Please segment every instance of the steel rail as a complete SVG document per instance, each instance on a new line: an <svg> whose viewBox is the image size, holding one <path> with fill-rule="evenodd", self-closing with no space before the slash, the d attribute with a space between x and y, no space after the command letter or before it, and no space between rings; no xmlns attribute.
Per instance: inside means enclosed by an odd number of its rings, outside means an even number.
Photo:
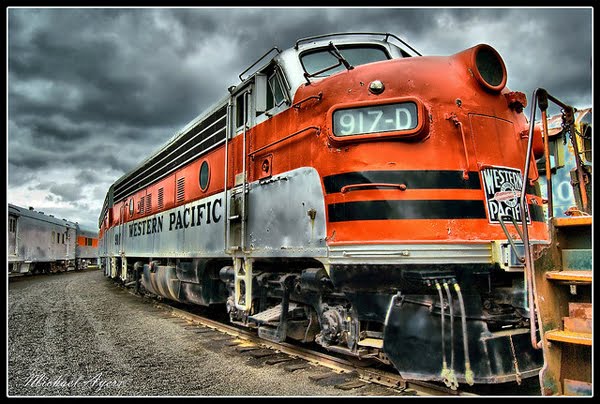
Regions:
<svg viewBox="0 0 600 404"><path fill-rule="evenodd" d="M405 380L399 374L373 369L358 367L348 360L313 350L309 348L301 347L286 342L277 343L260 338L254 332L242 329L175 307L165 302L154 302L155 307L164 310L170 311L173 316L183 319L193 324L214 329L250 343L254 344L317 364L339 373L346 373L355 372L363 381L377 384L402 391L409 389L415 390L418 396L476 396L476 394L451 389L430 382Z"/></svg>

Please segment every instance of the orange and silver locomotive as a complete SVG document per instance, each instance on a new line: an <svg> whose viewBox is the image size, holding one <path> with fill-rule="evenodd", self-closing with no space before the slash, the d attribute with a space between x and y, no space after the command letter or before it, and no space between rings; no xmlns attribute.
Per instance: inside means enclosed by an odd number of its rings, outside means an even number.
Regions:
<svg viewBox="0 0 600 404"><path fill-rule="evenodd" d="M537 375L543 363L542 352L531 347L529 331L530 316L522 261L516 253L523 249L515 222L527 221L530 243L546 243L548 238L535 161L526 165L529 124L522 111L527 102L524 94L506 89L507 73L502 57L491 46L481 44L451 56L423 56L392 33L343 33L301 39L289 50L272 49L241 75L239 85L230 87L228 95L185 127L163 147L117 181L109 189L100 218L100 254L107 276L143 285L148 291L175 301L201 305L224 304L232 322L254 328L262 338L278 341L289 339L317 343L334 352L392 363L404 378L443 381L454 388L460 383L503 383ZM518 201L524 193L527 209Z"/></svg>

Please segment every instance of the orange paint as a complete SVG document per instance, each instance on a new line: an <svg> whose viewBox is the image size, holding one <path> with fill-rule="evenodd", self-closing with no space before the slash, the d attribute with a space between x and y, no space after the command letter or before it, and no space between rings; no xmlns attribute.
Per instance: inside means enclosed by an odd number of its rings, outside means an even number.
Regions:
<svg viewBox="0 0 600 404"><path fill-rule="evenodd" d="M78 236L77 239L77 244L80 246L87 247L92 247L97 248L98 246L98 238L91 238L92 242L92 245L90 246L87 245L88 239L91 239L84 236ZM100 233L99 235L100 239L102 235Z"/></svg>

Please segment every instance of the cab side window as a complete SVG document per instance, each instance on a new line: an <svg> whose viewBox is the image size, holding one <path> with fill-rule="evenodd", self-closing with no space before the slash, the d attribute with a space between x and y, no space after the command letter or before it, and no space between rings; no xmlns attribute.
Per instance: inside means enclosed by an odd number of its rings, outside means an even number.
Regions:
<svg viewBox="0 0 600 404"><path fill-rule="evenodd" d="M239 128L243 126L245 122L243 121L246 117L246 100L245 93L240 94L242 95L237 96L236 101L236 128Z"/></svg>
<svg viewBox="0 0 600 404"><path fill-rule="evenodd" d="M268 77L267 96L267 111L281 104L285 100L285 96L282 88L280 80L275 71Z"/></svg>

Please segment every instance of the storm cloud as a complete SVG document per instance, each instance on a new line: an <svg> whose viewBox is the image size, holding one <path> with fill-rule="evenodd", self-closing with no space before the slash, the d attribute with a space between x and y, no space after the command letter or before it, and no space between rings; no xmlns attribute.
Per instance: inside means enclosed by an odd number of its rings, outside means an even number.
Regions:
<svg viewBox="0 0 600 404"><path fill-rule="evenodd" d="M288 48L299 38L333 32L390 32L399 36L425 55L449 55L480 43L489 43L503 56L508 70L508 87L525 93L529 98L536 87L543 87L562 100L577 107L590 107L592 100L592 8L365 8L7 8L7 65L8 69L7 108L7 193L9 202L42 210L95 228L106 190L117 179L158 149L190 121L225 95L227 87L239 83L238 74L273 46Z"/></svg>

